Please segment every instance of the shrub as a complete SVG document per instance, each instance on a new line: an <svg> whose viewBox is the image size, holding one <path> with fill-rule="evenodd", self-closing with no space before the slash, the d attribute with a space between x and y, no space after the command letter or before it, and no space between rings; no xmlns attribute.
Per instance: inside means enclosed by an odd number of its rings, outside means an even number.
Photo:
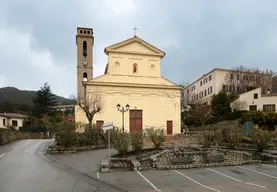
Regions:
<svg viewBox="0 0 277 192"><path fill-rule="evenodd" d="M271 132L270 132L266 130L260 129L255 128L252 137L252 142L257 146L257 150L260 152L261 152L265 149L266 149L268 143L272 137L273 136Z"/></svg>
<svg viewBox="0 0 277 192"><path fill-rule="evenodd" d="M147 138L153 142L154 146L156 149L160 148L160 147L164 141L165 139L165 134L164 129L156 128L153 127L145 129Z"/></svg>
<svg viewBox="0 0 277 192"><path fill-rule="evenodd" d="M128 133L124 132L120 129L113 129L115 130L110 130L110 135L111 143L113 146L118 152L121 156L123 156L129 151L130 141Z"/></svg>
<svg viewBox="0 0 277 192"><path fill-rule="evenodd" d="M251 121L255 124L259 124L257 125L265 127L271 130L273 130L275 129L275 125L277 122L277 113L273 112L254 111L253 111L249 111L246 113L244 113L241 119L242 123L246 122L247 121Z"/></svg>
<svg viewBox="0 0 277 192"><path fill-rule="evenodd" d="M136 131L138 132L134 132L130 133L130 139L132 147L132 150L137 153L141 152L141 151L143 148L143 140L145 135L144 132L140 131Z"/></svg>
<svg viewBox="0 0 277 192"><path fill-rule="evenodd" d="M56 138L57 144L65 147L69 147L75 144L76 144L77 138L75 130L75 124L73 123L67 122L63 122L58 124L58 130L57 128Z"/></svg>
<svg viewBox="0 0 277 192"><path fill-rule="evenodd" d="M243 137L242 131L243 130L239 128L238 125L230 125L229 127L223 128L223 139L227 144L229 149L234 149L235 145L241 141Z"/></svg>
<svg viewBox="0 0 277 192"><path fill-rule="evenodd" d="M203 133L201 134L200 143L204 146L202 147L208 148L213 144L215 137L215 132L213 131L203 131Z"/></svg>

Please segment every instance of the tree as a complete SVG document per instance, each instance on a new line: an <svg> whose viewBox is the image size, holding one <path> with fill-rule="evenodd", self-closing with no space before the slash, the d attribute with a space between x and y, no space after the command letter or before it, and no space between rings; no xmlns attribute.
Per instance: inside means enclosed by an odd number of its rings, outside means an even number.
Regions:
<svg viewBox="0 0 277 192"><path fill-rule="evenodd" d="M226 84L223 89L225 89L223 91L229 92L235 95L238 95L246 92L256 88L260 87L262 88L262 92L265 93L269 88L271 91L272 87L273 77L275 77L276 73L270 70L262 70L255 68L248 68L241 66L233 69L228 72L225 78L225 82Z"/></svg>
<svg viewBox="0 0 277 192"><path fill-rule="evenodd" d="M231 111L230 104L230 96L228 96L226 92L221 92L223 91L219 92L219 93L212 96L212 100L211 103L212 107L212 111L213 115L217 117L221 117L229 115Z"/></svg>
<svg viewBox="0 0 277 192"><path fill-rule="evenodd" d="M92 128L92 122L95 114L100 112L102 111L104 102L103 101L102 96L101 94L97 92L93 92L93 93L87 95L86 93L84 97L85 98L80 98L78 99L78 103L79 107L83 110L86 116L89 123L90 128Z"/></svg>
<svg viewBox="0 0 277 192"><path fill-rule="evenodd" d="M36 117L41 117L42 115L46 116L55 114L55 111L53 110L53 106L56 106L57 102L57 101L54 95L51 90L50 85L46 82L37 92L35 97L33 97L33 105L34 103L33 111L33 115Z"/></svg>
<svg viewBox="0 0 277 192"><path fill-rule="evenodd" d="M207 101L203 100L200 100L196 102L195 105L194 111L195 117L196 120L201 123L202 126L205 125L206 121L211 115L212 110L210 109L212 109L210 105L209 105Z"/></svg>
<svg viewBox="0 0 277 192"><path fill-rule="evenodd" d="M232 104L232 108L237 111L244 110L245 110L246 106L247 108L247 103L248 102L244 101L236 100L238 101L234 101Z"/></svg>

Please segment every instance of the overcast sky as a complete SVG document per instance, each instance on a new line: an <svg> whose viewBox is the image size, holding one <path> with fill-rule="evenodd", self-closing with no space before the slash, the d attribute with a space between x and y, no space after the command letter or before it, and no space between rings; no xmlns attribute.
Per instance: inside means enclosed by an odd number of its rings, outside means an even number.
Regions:
<svg viewBox="0 0 277 192"><path fill-rule="evenodd" d="M20 89L35 90L39 89L41 85L47 81L51 86L54 93L66 97L76 93L76 53L75 36L77 27L93 27L95 36L94 59L94 76L102 75L108 58L104 53L105 47L132 37L134 25L138 28L137 35L141 38L166 52L166 56L162 62L162 75L176 83L191 82L213 68L231 68L241 65L252 67L268 68L277 71L277 0L271 0L147 0L13 0L0 0L0 87L7 86L13 86Z"/></svg>

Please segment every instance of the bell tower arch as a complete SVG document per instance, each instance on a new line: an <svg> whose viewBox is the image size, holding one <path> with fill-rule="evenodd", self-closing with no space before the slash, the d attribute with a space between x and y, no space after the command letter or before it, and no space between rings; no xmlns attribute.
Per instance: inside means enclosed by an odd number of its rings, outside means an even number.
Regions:
<svg viewBox="0 0 277 192"><path fill-rule="evenodd" d="M84 94L84 88L83 81L84 79L88 81L90 81L93 77L93 48L94 42L93 29L91 28L84 28L78 27L77 30L76 40L77 50L77 98L83 98Z"/></svg>

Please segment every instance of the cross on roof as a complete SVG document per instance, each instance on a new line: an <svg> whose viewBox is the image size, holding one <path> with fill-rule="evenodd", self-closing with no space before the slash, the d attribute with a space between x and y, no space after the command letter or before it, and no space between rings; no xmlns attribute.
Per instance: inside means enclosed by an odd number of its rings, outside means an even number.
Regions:
<svg viewBox="0 0 277 192"><path fill-rule="evenodd" d="M137 30L136 26L133 28L134 32L134 36L136 36L136 32L138 29Z"/></svg>

